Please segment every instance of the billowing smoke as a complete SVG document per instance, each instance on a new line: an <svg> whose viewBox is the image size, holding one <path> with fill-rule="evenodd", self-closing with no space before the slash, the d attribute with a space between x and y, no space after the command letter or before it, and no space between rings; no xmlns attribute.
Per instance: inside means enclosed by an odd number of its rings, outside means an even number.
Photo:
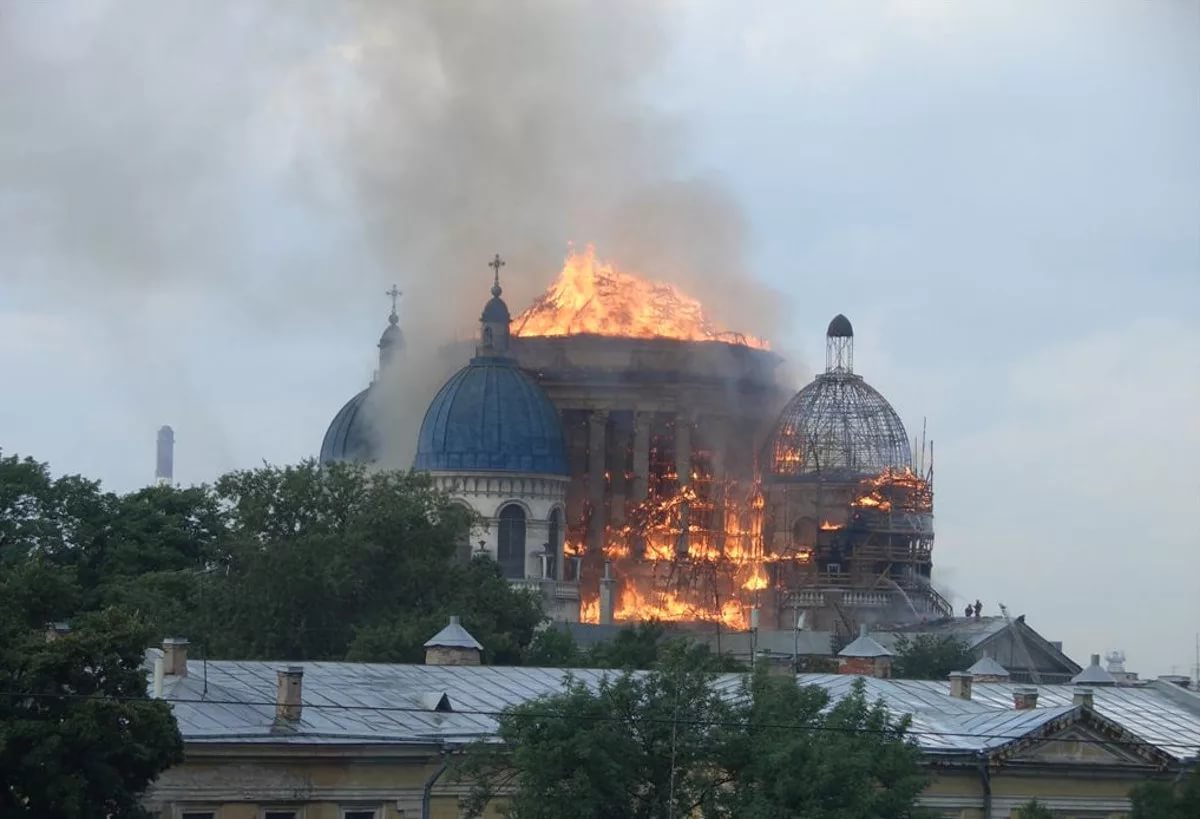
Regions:
<svg viewBox="0 0 1200 819"><path fill-rule="evenodd" d="M405 291L401 313L408 345L402 361L380 381L391 397L384 427L397 465L408 461L420 416L439 381L462 361L441 353L447 343L470 333L490 283L486 262L496 250L505 255L504 292L515 314L548 285L571 242L594 242L602 256L689 290L726 327L771 337L777 302L745 270L745 227L735 205L716 180L693 177L687 165L686 128L654 108L652 83L669 47L669 3L516 1L302 2L275 5L226 0L201 4L92 2L15 5L0 17L0 72L8 79L0 121L0 171L8 191L0 196L0 235L16 274L100 286L117 314L148 291L196 289L236 303L257 323L293 328L316 317L336 320L354 291L397 283Z"/></svg>

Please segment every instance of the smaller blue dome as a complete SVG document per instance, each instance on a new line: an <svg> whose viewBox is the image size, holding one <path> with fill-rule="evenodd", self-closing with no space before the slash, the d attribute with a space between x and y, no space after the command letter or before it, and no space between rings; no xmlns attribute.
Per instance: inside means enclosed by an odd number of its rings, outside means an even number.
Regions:
<svg viewBox="0 0 1200 819"><path fill-rule="evenodd" d="M510 359L497 356L478 356L449 379L432 401L421 425L414 468L431 471L497 471L568 475L559 412L538 384Z"/></svg>
<svg viewBox="0 0 1200 819"><path fill-rule="evenodd" d="M320 463L328 463L344 461L357 462L365 462L375 459L376 453L373 438L364 408L370 392L369 388L360 392L342 407L331 422L324 437L320 452Z"/></svg>

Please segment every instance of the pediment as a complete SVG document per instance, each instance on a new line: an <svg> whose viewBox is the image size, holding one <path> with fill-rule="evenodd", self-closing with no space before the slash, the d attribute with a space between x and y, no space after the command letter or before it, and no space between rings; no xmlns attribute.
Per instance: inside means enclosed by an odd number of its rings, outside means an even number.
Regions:
<svg viewBox="0 0 1200 819"><path fill-rule="evenodd" d="M1086 766L1121 765L1144 765L1149 761L1134 748L1081 723L1076 723L1063 729L1025 743L1022 747L1007 755L1007 761L1058 765L1075 764Z"/></svg>

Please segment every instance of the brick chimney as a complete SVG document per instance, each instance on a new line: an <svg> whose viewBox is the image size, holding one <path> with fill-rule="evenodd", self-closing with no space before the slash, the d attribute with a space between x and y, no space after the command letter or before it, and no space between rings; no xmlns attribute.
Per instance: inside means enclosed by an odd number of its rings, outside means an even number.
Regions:
<svg viewBox="0 0 1200 819"><path fill-rule="evenodd" d="M164 674L182 677L187 677L188 673L187 665L189 641L185 638L179 637L164 638L162 645L163 654Z"/></svg>
<svg viewBox="0 0 1200 819"><path fill-rule="evenodd" d="M451 616L448 625L424 644L426 650L425 665L479 665L481 661L482 646L475 639L462 625L458 616Z"/></svg>
<svg viewBox="0 0 1200 819"><path fill-rule="evenodd" d="M276 720L294 722L300 720L302 715L302 706L303 668L299 666L291 666L277 670Z"/></svg>
<svg viewBox="0 0 1200 819"><path fill-rule="evenodd" d="M1073 706L1083 706L1093 710L1094 707L1094 693L1091 688L1081 687L1076 687L1073 693Z"/></svg>
<svg viewBox="0 0 1200 819"><path fill-rule="evenodd" d="M967 672L956 671L950 673L949 677L950 685L950 696L964 700L972 700L972 691L973 675Z"/></svg>
<svg viewBox="0 0 1200 819"><path fill-rule="evenodd" d="M1038 697L1038 690L1034 687L1021 686L1013 689L1014 708L1018 710L1029 710L1037 707Z"/></svg>
<svg viewBox="0 0 1200 819"><path fill-rule="evenodd" d="M866 625L861 625L859 636L838 653L839 673L869 676L886 679L891 677L892 653L869 636Z"/></svg>

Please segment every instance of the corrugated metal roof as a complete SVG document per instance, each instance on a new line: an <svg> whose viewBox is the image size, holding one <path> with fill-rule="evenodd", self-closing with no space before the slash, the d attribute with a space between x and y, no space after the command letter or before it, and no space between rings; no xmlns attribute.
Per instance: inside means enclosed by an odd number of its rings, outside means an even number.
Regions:
<svg viewBox="0 0 1200 819"><path fill-rule="evenodd" d="M304 663L302 719L281 726L275 719L276 672L281 663L242 661L208 661L206 691L203 663L189 660L189 677L166 677L162 696L171 702L183 736L190 743L222 742L355 743L403 745L465 741L494 733L497 712L544 695L562 692L567 676L593 687L616 672L602 670L480 666L395 665L329 662ZM801 674L798 683L822 687L836 700L848 694L856 679L864 680L868 700L882 699L893 714L912 716L912 731L923 750L932 754L976 753L993 749L1024 735L1073 710L1073 686L1041 685L1038 708L1017 710L1013 706L1013 683L975 683L970 701L949 696L949 682L881 679L832 674ZM1180 760L1200 755L1200 698L1180 697L1159 682L1137 687L1110 687L1094 690L1094 710L1102 717ZM725 696L734 697L743 692L744 675L717 674L713 683Z"/></svg>

